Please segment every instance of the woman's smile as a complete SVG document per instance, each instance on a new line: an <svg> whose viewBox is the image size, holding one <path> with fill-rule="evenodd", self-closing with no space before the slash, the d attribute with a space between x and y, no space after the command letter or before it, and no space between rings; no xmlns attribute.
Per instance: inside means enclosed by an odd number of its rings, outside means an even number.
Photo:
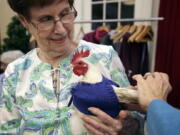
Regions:
<svg viewBox="0 0 180 135"><path fill-rule="evenodd" d="M65 43L67 39L67 35L64 36L52 38L49 40L54 44L61 44Z"/></svg>

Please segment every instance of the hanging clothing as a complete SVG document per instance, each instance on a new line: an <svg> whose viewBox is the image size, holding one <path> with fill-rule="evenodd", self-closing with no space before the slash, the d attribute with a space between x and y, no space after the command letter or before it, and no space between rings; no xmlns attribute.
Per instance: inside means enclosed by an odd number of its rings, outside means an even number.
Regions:
<svg viewBox="0 0 180 135"><path fill-rule="evenodd" d="M83 40L94 43L99 44L99 41L96 39L95 34L97 32L94 31L92 32L86 33L83 38Z"/></svg>
<svg viewBox="0 0 180 135"><path fill-rule="evenodd" d="M105 36L109 33L105 30L101 29L101 27L97 27L95 31L91 32L88 33L84 35L83 40L94 43L100 44L100 43L104 36Z"/></svg>
<svg viewBox="0 0 180 135"><path fill-rule="evenodd" d="M120 45L118 44L113 44L113 42L110 38L110 37L113 33L114 32L109 32L108 34L103 37L100 43L101 44L103 44L108 46L112 46L115 51L119 52L120 49Z"/></svg>
<svg viewBox="0 0 180 135"><path fill-rule="evenodd" d="M113 44L112 40L110 40L110 34L106 35L101 42L103 44L109 45L111 42L111 45L117 52L125 68L126 73L131 84L134 85L135 83L135 82L132 78L133 75L138 74L143 74L149 71L148 66L149 66L148 55L148 51L147 42L140 42L142 43L134 42L128 42L128 40L131 35L131 34L127 32L122 37L122 42L117 43Z"/></svg>
<svg viewBox="0 0 180 135"><path fill-rule="evenodd" d="M118 53L120 58L121 58L123 64L125 68L127 76L128 76L130 82L131 82L134 86L135 82L132 78L133 75L138 74L142 74L142 75L147 72L148 72L148 65L149 67L148 60L148 51L147 42L137 43L139 42L128 42L128 38L132 35L129 33L127 33L123 35L123 39L122 43L118 43L120 44L120 49Z"/></svg>

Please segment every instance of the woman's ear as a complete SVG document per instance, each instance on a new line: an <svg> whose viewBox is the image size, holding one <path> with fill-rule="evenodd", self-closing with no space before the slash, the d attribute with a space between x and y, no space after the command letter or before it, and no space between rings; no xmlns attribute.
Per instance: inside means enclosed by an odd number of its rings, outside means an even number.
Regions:
<svg viewBox="0 0 180 135"><path fill-rule="evenodd" d="M25 17L21 15L18 15L18 17L22 25L27 29L28 29L28 23Z"/></svg>

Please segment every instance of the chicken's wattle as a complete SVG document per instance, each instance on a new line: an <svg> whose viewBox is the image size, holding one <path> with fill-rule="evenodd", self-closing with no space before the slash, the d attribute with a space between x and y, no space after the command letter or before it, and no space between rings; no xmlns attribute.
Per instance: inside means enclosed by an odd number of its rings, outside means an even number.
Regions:
<svg viewBox="0 0 180 135"><path fill-rule="evenodd" d="M78 63L74 65L73 70L74 74L76 74L78 76L84 75L83 76L87 73L88 69L88 65L85 63L81 61L78 62Z"/></svg>

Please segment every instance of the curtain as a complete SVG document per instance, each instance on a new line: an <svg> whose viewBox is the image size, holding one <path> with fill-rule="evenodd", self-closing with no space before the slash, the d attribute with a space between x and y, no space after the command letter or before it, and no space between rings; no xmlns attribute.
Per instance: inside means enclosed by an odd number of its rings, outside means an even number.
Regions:
<svg viewBox="0 0 180 135"><path fill-rule="evenodd" d="M168 98L168 102L172 105L176 107L180 108L180 7L180 0L161 0L160 4L160 8L159 15L160 16L164 17L166 19L163 21L159 22L158 36L157 46L156 57L155 70L159 72L164 72L168 74L169 75L171 84L172 84L173 90L170 94Z"/></svg>

